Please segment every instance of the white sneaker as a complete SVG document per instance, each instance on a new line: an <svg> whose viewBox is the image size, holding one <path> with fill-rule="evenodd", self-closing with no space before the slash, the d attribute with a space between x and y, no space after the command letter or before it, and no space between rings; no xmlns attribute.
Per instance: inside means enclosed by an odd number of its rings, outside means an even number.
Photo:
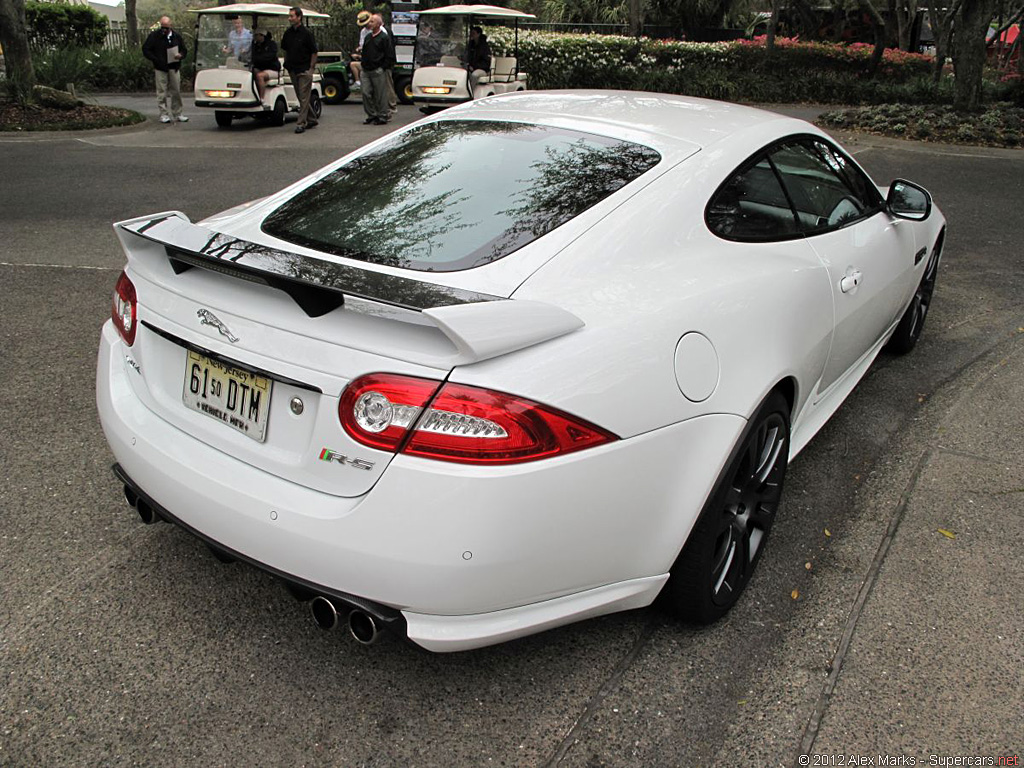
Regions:
<svg viewBox="0 0 1024 768"><path fill-rule="evenodd" d="M188 122L189 118L185 115L181 115L176 118L178 122Z"/></svg>
<svg viewBox="0 0 1024 768"><path fill-rule="evenodd" d="M162 115L160 118L160 122L165 124L168 123L172 122L171 118L167 115Z"/></svg>

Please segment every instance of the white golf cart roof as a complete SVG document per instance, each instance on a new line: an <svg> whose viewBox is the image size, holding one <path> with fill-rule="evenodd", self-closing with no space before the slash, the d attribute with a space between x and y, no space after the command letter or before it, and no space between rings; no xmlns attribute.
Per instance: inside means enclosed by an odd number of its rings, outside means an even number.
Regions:
<svg viewBox="0 0 1024 768"><path fill-rule="evenodd" d="M189 13L236 16L240 15L287 16L291 6L265 3L236 3L232 4L202 9L189 9ZM322 13L302 8L304 18L312 18L325 19L330 18L328 14Z"/></svg>
<svg viewBox="0 0 1024 768"><path fill-rule="evenodd" d="M460 4L421 11L419 16L452 15L473 16L499 18L531 19L536 17L535 15L508 8L486 5L470 5Z"/></svg>

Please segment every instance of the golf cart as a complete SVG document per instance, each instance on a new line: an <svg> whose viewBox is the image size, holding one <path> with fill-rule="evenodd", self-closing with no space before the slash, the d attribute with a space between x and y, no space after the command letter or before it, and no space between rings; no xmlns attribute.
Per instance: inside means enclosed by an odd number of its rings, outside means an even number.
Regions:
<svg viewBox="0 0 1024 768"><path fill-rule="evenodd" d="M289 6L264 3L238 3L189 11L196 14L196 52L195 107L213 109L217 125L226 129L235 118L251 117L267 120L274 125L283 125L286 113L299 111L299 102L287 72L282 69L267 82L264 97L260 100L251 63L251 49L254 29L266 29L277 44L289 25L288 18ZM317 120L322 112L322 90L320 74L315 74L310 99L310 111ZM303 9L303 23L330 18L325 14Z"/></svg>
<svg viewBox="0 0 1024 768"><path fill-rule="evenodd" d="M511 9L484 5L454 5L420 12L412 84L412 99L426 111L496 94L526 90L527 75L518 69L518 20L531 19L534 15ZM484 20L515 22L516 44L513 57L491 56L491 70L480 78L472 89L467 64L467 43L471 27Z"/></svg>

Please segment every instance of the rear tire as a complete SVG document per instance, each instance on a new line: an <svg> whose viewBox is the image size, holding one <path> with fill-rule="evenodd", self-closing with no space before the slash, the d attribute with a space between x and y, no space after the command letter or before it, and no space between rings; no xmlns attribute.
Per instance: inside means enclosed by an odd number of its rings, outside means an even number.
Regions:
<svg viewBox="0 0 1024 768"><path fill-rule="evenodd" d="M316 90L312 90L310 96L310 111L315 120L319 120L321 116L323 108L323 102L319 94Z"/></svg>
<svg viewBox="0 0 1024 768"><path fill-rule="evenodd" d="M323 95L323 101L327 104L339 104L344 102L348 97L350 93L350 89L348 83L339 77L333 76L325 76L322 81Z"/></svg>
<svg viewBox="0 0 1024 768"><path fill-rule="evenodd" d="M216 123L219 128L230 128L233 117L231 113L219 110L215 112L215 119Z"/></svg>
<svg viewBox="0 0 1024 768"><path fill-rule="evenodd" d="M748 423L726 467L672 569L666 592L670 610L686 620L701 624L709 624L720 618L736 603L750 579L763 551L780 502L789 457L790 431L788 402L776 390L766 398Z"/></svg>
<svg viewBox="0 0 1024 768"><path fill-rule="evenodd" d="M412 77L400 77L394 82L396 95L400 103L408 105L413 104Z"/></svg>
<svg viewBox="0 0 1024 768"><path fill-rule="evenodd" d="M279 127L284 125L287 106L286 102L283 96L279 96L276 100L270 118L271 124Z"/></svg>

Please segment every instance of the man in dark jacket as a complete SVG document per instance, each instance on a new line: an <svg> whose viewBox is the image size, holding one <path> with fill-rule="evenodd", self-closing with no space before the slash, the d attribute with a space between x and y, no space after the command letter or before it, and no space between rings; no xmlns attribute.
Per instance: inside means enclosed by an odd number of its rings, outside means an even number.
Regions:
<svg viewBox="0 0 1024 768"><path fill-rule="evenodd" d="M395 60L394 48L390 38L382 29L383 25L382 17L378 14L373 14L368 25L370 32L363 43L362 52L362 90L363 104L367 117L364 124L382 125L388 122L389 114L387 83L386 79L389 70L394 66Z"/></svg>
<svg viewBox="0 0 1024 768"><path fill-rule="evenodd" d="M271 78L276 79L281 66L278 56L278 49L276 44L272 39L270 32L264 28L257 28L253 34L254 40L251 51L252 59L252 67L260 100L264 98L267 84Z"/></svg>
<svg viewBox="0 0 1024 768"><path fill-rule="evenodd" d="M142 48L144 57L153 63L154 67L156 91L161 123L170 123L174 121L187 122L189 117L182 115L182 102L180 90L180 64L188 52L183 37L173 29L171 19L164 15L160 20L160 27L149 34ZM169 110L166 103L169 98L170 104Z"/></svg>
<svg viewBox="0 0 1024 768"><path fill-rule="evenodd" d="M301 134L308 128L314 128L318 123L316 118L310 116L310 102L313 78L317 60L318 49L313 35L303 23L303 13L300 7L292 7L289 11L289 21L291 25L283 34L280 47L285 53L284 69L288 71L299 105L298 121L294 133Z"/></svg>
<svg viewBox="0 0 1024 768"><path fill-rule="evenodd" d="M467 47L467 58L471 95L480 79L489 73L491 64L491 54L486 36L480 26L472 26L470 33L470 38Z"/></svg>

